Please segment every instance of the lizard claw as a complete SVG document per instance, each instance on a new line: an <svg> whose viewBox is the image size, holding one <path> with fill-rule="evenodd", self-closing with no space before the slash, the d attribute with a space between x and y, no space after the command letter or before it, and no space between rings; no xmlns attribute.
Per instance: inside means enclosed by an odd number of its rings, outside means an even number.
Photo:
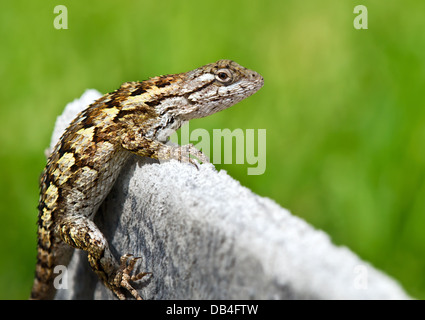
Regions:
<svg viewBox="0 0 425 320"><path fill-rule="evenodd" d="M166 145L158 152L158 158L161 162L161 160L167 160L174 159L180 162L184 163L188 163L194 166L199 170L200 162L205 163L209 163L209 158L200 151L192 144L186 144L188 145L178 146L178 147ZM198 162L193 158L190 157L192 156L199 160Z"/></svg>
<svg viewBox="0 0 425 320"><path fill-rule="evenodd" d="M120 266L114 278L113 283L114 283L113 290L120 300L125 300L125 296L120 290L120 288L124 288L128 290L135 299L139 300L143 300L139 294L136 289L134 289L130 283L130 281L137 281L141 279L145 276L153 273L150 272L142 272L134 275L130 275L134 268L134 266L138 259L141 259L141 257L135 257L131 254L126 254L120 257Z"/></svg>
<svg viewBox="0 0 425 320"><path fill-rule="evenodd" d="M189 163L193 165L199 170L200 163L195 160L192 158L190 158L190 154L191 155L197 158L200 162L205 163L209 163L209 160L207 156L200 151L192 144L188 144L183 146L179 147L180 156L179 161Z"/></svg>

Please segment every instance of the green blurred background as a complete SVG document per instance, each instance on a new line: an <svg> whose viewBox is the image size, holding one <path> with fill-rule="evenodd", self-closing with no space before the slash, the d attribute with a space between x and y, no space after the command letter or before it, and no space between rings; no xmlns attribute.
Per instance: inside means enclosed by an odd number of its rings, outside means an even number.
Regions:
<svg viewBox="0 0 425 320"><path fill-rule="evenodd" d="M269 197L316 227L327 232L335 244L347 246L361 257L398 280L413 297L425 299L425 183L425 93L425 2L421 0L353 1L349 0L259 1L238 0L230 1L27 1L2 1L0 13L1 34L0 141L0 299L27 299L31 287L35 258L38 179L45 163L44 150L49 143L55 120L67 103L80 96L86 88L94 88L105 93L115 90L122 82L140 80L160 74L183 72L222 58L229 58L262 74L266 84L258 93L229 110L191 123L191 128L267 129L267 168L262 176L247 176L246 171L250 165L217 165L260 195ZM354 6L365 4L369 12L369 30L357 30L353 28ZM53 27L54 7L61 4L68 7L68 30L57 30Z"/></svg>

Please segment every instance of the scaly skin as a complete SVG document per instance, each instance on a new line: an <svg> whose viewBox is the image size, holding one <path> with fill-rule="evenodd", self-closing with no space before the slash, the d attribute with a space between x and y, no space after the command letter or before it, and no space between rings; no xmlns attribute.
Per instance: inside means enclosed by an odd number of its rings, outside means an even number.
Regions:
<svg viewBox="0 0 425 320"><path fill-rule="evenodd" d="M257 73L245 68L230 60L221 60L185 73L155 77L142 82L126 82L119 89L100 98L83 111L74 119L60 139L49 157L41 178L40 190L38 230L38 252L35 278L31 294L31 299L52 299L56 291L53 284L55 265L68 265L74 247L87 251L90 265L106 286L112 290L120 299L126 299L122 289L128 290L137 300L142 298L129 282L141 279L146 273L131 275L136 258L129 254L124 254L118 263L112 255L106 239L93 222L94 214L111 189L126 160L131 153L160 160L176 159L197 165L189 155L193 155L203 162L209 161L204 155L191 145L174 147L165 144L166 139L185 122L192 119L204 117L227 108L258 91L263 86L263 78Z"/></svg>

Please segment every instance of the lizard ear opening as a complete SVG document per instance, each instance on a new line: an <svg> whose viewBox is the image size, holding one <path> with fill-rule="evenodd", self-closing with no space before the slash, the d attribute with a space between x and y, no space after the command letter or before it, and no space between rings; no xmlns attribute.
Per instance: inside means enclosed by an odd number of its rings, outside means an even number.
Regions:
<svg viewBox="0 0 425 320"><path fill-rule="evenodd" d="M215 75L216 80L224 84L228 84L232 82L233 78L233 76L229 69L219 69L216 73L216 77Z"/></svg>

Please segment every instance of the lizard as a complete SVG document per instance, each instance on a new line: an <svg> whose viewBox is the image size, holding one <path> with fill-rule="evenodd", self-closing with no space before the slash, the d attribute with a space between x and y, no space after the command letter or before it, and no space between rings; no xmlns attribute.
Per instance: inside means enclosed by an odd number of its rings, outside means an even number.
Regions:
<svg viewBox="0 0 425 320"><path fill-rule="evenodd" d="M107 240L95 224L93 218L97 210L109 192L126 161L131 154L162 160L176 159L181 162L199 166L193 156L203 163L209 162L207 157L191 144L180 146L173 146L166 143L171 134L189 120L204 117L228 108L258 91L263 85L264 81L261 75L230 60L219 60L188 72L154 77L141 82L136 81L123 83L118 89L101 97L77 115L67 128L50 154L40 179L40 191L37 236L38 234L36 270L30 299L53 299L56 292L54 284L55 273L54 268L59 265L68 266L74 247L87 252L88 262L105 286L112 290L119 299L126 299L126 290L136 299L143 299L133 287L132 282L142 279L148 272L132 274L134 266L138 258L126 253L117 261L109 248Z"/></svg>

